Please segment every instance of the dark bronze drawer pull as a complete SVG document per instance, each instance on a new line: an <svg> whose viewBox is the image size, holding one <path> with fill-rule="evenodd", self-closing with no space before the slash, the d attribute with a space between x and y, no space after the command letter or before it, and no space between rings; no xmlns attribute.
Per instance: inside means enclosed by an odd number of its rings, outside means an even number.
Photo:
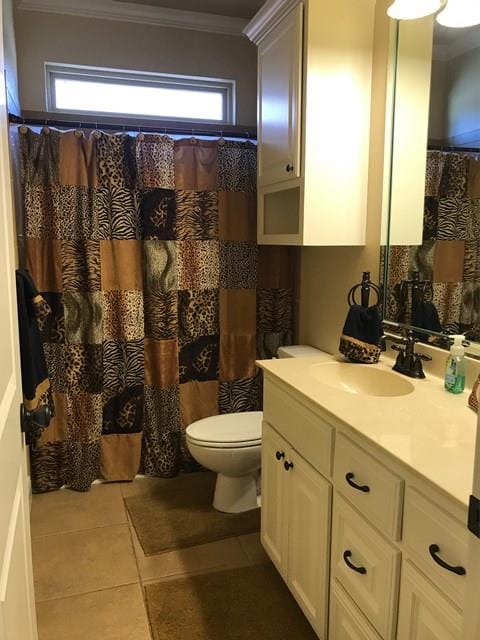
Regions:
<svg viewBox="0 0 480 640"><path fill-rule="evenodd" d="M280 451L277 451L276 454L276 459L279 461L285 458L285 453Z"/></svg>
<svg viewBox="0 0 480 640"><path fill-rule="evenodd" d="M293 462L289 462L285 461L284 463L284 467L286 471L288 471L294 467L294 466Z"/></svg>
<svg viewBox="0 0 480 640"><path fill-rule="evenodd" d="M347 566L352 570L362 575L366 575L368 570L364 567L358 567L353 564L350 560L352 556L352 552L350 550L346 550L343 555L343 558Z"/></svg>
<svg viewBox="0 0 480 640"><path fill-rule="evenodd" d="M357 490L365 493L369 493L370 491L370 487L366 485L360 485L356 484L353 480L355 476L354 473L349 472L351 473L347 473L345 477L348 484L353 488Z"/></svg>
<svg viewBox="0 0 480 640"><path fill-rule="evenodd" d="M430 555L435 562L444 569L456 574L457 575L462 576L466 575L466 569L460 566L452 566L448 564L442 559L440 558L438 554L440 552L440 548L437 544L432 544L429 548Z"/></svg>

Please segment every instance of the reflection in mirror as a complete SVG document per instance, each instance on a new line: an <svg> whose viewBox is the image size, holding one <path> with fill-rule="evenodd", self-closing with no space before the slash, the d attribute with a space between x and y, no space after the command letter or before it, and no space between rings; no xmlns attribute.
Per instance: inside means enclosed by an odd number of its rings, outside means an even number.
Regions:
<svg viewBox="0 0 480 640"><path fill-rule="evenodd" d="M480 342L480 27L465 29L449 29L436 24L434 34L425 187L423 218L423 237L418 239L418 244L399 244L391 234L387 260L385 316L388 320L448 334L465 333L468 339ZM448 346L449 341L434 335L422 338L441 346ZM398 206L392 214L399 215ZM396 227L391 220L390 229Z"/></svg>

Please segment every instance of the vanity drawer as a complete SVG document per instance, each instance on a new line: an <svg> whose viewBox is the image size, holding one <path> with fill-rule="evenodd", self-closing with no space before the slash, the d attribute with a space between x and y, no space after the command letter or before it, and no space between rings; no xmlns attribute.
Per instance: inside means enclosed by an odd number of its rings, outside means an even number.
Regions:
<svg viewBox="0 0 480 640"><path fill-rule="evenodd" d="M453 602L463 609L466 596L466 588L467 582L466 575L460 575L467 570L468 552L468 531L466 526L458 522L447 513L413 489L408 488L406 492L405 503L403 537L405 549L418 565ZM449 566L456 571L449 570ZM446 563L443 567L441 563Z"/></svg>
<svg viewBox="0 0 480 640"><path fill-rule="evenodd" d="M381 638L376 632L356 606L338 583L334 580L332 587L330 614L330 638L333 640L381 640Z"/></svg>
<svg viewBox="0 0 480 640"><path fill-rule="evenodd" d="M386 640L391 640L394 636L398 598L399 582L400 552L380 534L337 493L334 500L334 521L332 551L332 574L340 583L379 634Z"/></svg>
<svg viewBox="0 0 480 640"><path fill-rule="evenodd" d="M394 474L342 434L338 434L336 441L334 471L334 479L335 489L349 499L352 504L376 526L382 531L395 540L399 540L401 533L401 521L404 484L403 480Z"/></svg>
<svg viewBox="0 0 480 640"><path fill-rule="evenodd" d="M314 467L324 475L330 477L332 470L332 465L334 430L330 425L291 396L270 381L266 379L264 390L264 420L272 426L289 442L292 447Z"/></svg>

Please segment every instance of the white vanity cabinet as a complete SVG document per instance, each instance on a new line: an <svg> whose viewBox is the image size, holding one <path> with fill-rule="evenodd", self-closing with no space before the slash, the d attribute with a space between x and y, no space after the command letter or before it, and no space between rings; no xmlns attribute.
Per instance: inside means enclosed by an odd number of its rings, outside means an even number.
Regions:
<svg viewBox="0 0 480 640"><path fill-rule="evenodd" d="M461 640L468 571L468 533L461 507L433 485L424 481L407 467L382 451L382 445L369 440L318 407L280 379L266 375L264 389L264 416L262 454L262 543L321 640Z"/></svg>
<svg viewBox="0 0 480 640"><path fill-rule="evenodd" d="M245 34L258 46L258 240L260 244L334 246L362 246L365 242L369 160L374 32L375 22L375 0L268 0L245 29Z"/></svg>
<svg viewBox="0 0 480 640"><path fill-rule="evenodd" d="M310 622L321 638L325 638L327 633L331 515L331 484L296 452L268 423L264 422L262 448L262 543Z"/></svg>

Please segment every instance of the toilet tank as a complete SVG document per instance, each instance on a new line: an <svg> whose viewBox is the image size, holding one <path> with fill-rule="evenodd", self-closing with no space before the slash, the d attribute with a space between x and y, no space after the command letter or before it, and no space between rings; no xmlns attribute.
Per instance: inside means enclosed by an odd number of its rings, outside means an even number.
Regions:
<svg viewBox="0 0 480 640"><path fill-rule="evenodd" d="M278 348L277 355L278 358L293 358L306 357L323 356L330 357L327 353L310 346L306 345L294 345L290 346L283 346Z"/></svg>

